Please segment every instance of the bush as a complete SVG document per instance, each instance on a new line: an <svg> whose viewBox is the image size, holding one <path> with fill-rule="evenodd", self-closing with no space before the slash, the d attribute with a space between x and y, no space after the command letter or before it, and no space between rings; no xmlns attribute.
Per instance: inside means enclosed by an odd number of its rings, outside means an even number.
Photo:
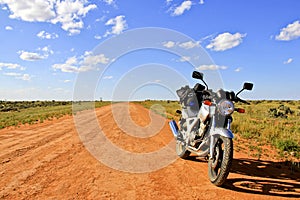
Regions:
<svg viewBox="0 0 300 200"><path fill-rule="evenodd" d="M283 151L292 152L298 152L300 151L300 147L298 143L295 141L291 139L286 139L288 140L281 140L277 141L275 145L276 145L277 148Z"/></svg>
<svg viewBox="0 0 300 200"><path fill-rule="evenodd" d="M279 117L283 118L287 118L287 115L275 108L270 108L268 112L270 117L278 118Z"/></svg>
<svg viewBox="0 0 300 200"><path fill-rule="evenodd" d="M290 107L286 106L285 106L281 104L278 108L278 109L282 111L286 114L292 114L295 112L290 109Z"/></svg>
<svg viewBox="0 0 300 200"><path fill-rule="evenodd" d="M289 107L282 104L281 104L277 107L279 108L270 108L268 111L270 117L274 117L276 118L280 117L283 118L287 118L289 114L290 115L294 114L294 111Z"/></svg>

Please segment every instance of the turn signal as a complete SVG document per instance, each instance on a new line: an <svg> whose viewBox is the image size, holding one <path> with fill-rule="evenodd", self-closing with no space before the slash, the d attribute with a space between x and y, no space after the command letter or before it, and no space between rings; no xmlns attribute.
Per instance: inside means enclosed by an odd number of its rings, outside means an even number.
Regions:
<svg viewBox="0 0 300 200"><path fill-rule="evenodd" d="M245 109L239 108L238 108L235 110L239 113L245 113Z"/></svg>
<svg viewBox="0 0 300 200"><path fill-rule="evenodd" d="M206 101L202 102L206 105L211 106L212 104L212 102L208 100L204 100Z"/></svg>

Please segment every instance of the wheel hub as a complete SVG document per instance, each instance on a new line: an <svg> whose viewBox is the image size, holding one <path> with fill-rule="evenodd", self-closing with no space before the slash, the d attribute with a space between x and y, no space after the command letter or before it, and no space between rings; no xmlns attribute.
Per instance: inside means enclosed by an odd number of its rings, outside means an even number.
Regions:
<svg viewBox="0 0 300 200"><path fill-rule="evenodd" d="M219 148L216 148L215 155L213 158L212 167L213 168L215 169L217 166L219 162L219 158L220 154Z"/></svg>

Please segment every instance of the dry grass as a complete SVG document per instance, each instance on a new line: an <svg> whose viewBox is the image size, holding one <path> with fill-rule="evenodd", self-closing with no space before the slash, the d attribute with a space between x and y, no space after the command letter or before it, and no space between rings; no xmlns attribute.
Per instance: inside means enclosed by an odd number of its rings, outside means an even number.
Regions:
<svg viewBox="0 0 300 200"><path fill-rule="evenodd" d="M251 155L257 157L258 159L263 155L268 155L268 150L263 147L270 146L277 150L278 157L285 158L289 157L300 158L300 101L252 101L250 105L240 104L236 104L236 107L240 107L245 109L246 113L242 114L238 113L234 113L233 117L234 119L232 126L232 130L235 134L236 148L238 150L243 150L245 145ZM170 119L174 118L178 119L179 116L176 114L176 110L181 108L177 101L146 101L144 102L139 102L147 108L151 108L152 105L159 105L166 110L167 114L163 114ZM272 116L272 112L269 111L275 108L280 112L284 113L284 116ZM291 113L285 114L284 109L280 110L279 108L288 108L293 112ZM239 139L243 144L239 147L238 142Z"/></svg>
<svg viewBox="0 0 300 200"><path fill-rule="evenodd" d="M0 129L11 126L18 126L22 124L32 124L42 122L45 120L50 120L54 118L59 118L65 115L71 115L75 112L72 110L72 102L61 101L57 102L53 101L29 101L31 102L26 101L12 102L2 101L0 104L2 111L0 111ZM91 108L91 106L99 107L110 104L110 102L76 102L75 104L81 106L76 106L81 110L75 110L78 111Z"/></svg>

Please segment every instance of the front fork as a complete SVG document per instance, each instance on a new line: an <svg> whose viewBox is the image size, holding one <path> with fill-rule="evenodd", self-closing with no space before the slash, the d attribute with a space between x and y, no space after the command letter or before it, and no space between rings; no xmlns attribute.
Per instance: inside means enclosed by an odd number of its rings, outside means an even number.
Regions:
<svg viewBox="0 0 300 200"><path fill-rule="evenodd" d="M228 118L227 127L225 128L216 127L215 115L213 115L212 118L212 123L210 131L210 155L209 159L213 159L213 156L215 152L215 146L217 142L220 137L221 136L229 138L233 138L234 136L230 128L232 120Z"/></svg>

